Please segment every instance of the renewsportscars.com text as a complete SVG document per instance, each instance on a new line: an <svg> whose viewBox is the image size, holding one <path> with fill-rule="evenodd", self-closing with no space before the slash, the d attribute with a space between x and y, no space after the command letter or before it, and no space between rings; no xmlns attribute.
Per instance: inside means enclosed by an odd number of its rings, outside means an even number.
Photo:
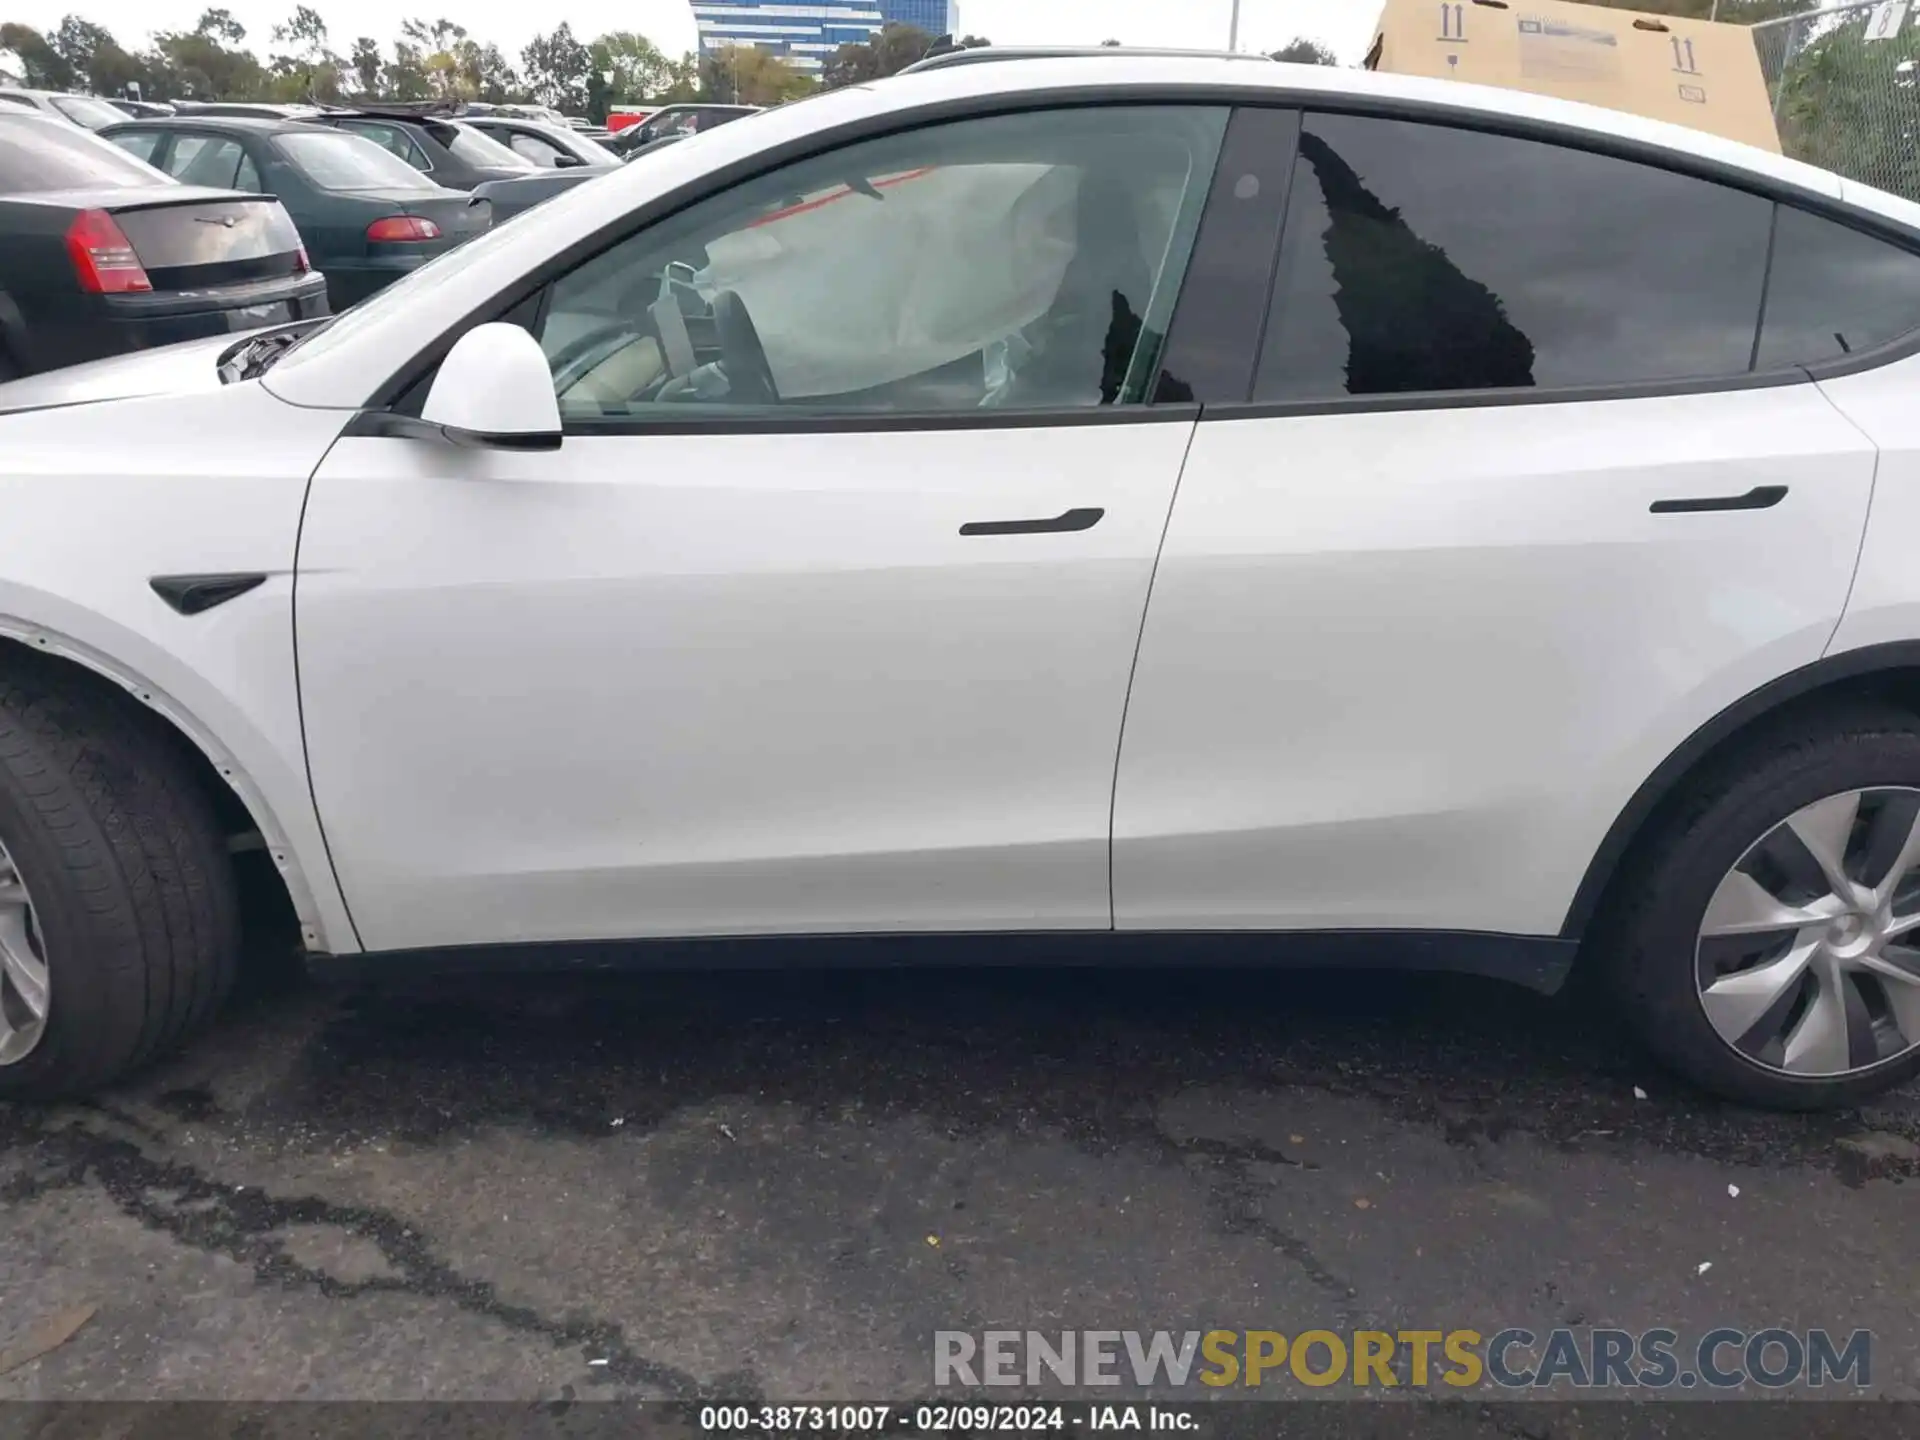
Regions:
<svg viewBox="0 0 1920 1440"><path fill-rule="evenodd" d="M1166 1387L1350 1386L1360 1388L1469 1388L1488 1384L1507 1389L1729 1389L1747 1385L1775 1389L1793 1386L1867 1388L1872 1385L1872 1333L1772 1328L1751 1331L1719 1327L1686 1341L1673 1329L1503 1329L1487 1334L1477 1330L1237 1331L939 1331L934 1336L934 1382L937 1387L1109 1386Z"/></svg>

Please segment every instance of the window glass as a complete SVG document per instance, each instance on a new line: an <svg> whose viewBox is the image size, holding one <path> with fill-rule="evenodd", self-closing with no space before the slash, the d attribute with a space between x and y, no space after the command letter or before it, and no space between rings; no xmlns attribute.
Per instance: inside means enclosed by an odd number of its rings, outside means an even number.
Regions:
<svg viewBox="0 0 1920 1440"><path fill-rule="evenodd" d="M108 137L114 144L143 161L150 163L161 139L160 131L125 131Z"/></svg>
<svg viewBox="0 0 1920 1440"><path fill-rule="evenodd" d="M540 334L569 420L668 418L704 411L801 407L862 412L1079 407L1138 402L1157 356L1227 121L1226 110L1170 107L1053 111L957 122L847 147L744 182L614 246L555 283Z"/></svg>
<svg viewBox="0 0 1920 1440"><path fill-rule="evenodd" d="M1317 114L1305 119L1256 400L1306 400L1396 393L1598 385L1742 374L1750 368L1758 324L1772 206L1760 197L1624 160L1541 142L1419 123Z"/></svg>
<svg viewBox="0 0 1920 1440"><path fill-rule="evenodd" d="M163 174L91 132L55 119L9 113L0 123L0 195L78 188L127 188L169 184Z"/></svg>
<svg viewBox="0 0 1920 1440"><path fill-rule="evenodd" d="M407 134L400 127L366 122L343 122L342 129L373 141L417 171L431 168L426 156Z"/></svg>
<svg viewBox="0 0 1920 1440"><path fill-rule="evenodd" d="M107 125L118 123L126 118L123 112L104 101L89 96L69 95L54 95L49 97L51 104L62 114L75 123L95 131Z"/></svg>
<svg viewBox="0 0 1920 1440"><path fill-rule="evenodd" d="M559 147L527 132L508 132L507 140L514 152L540 166L550 168L558 166L562 153Z"/></svg>
<svg viewBox="0 0 1920 1440"><path fill-rule="evenodd" d="M169 173L185 184L231 189L237 188L240 168L245 158L241 145L230 139L177 133L167 165Z"/></svg>
<svg viewBox="0 0 1920 1440"><path fill-rule="evenodd" d="M242 152L233 187L238 190L257 193L263 189L258 171L251 157Z"/></svg>
<svg viewBox="0 0 1920 1440"><path fill-rule="evenodd" d="M1759 353L1761 369L1828 360L1869 349L1920 328L1920 256L1824 218L1782 205L1779 209L1772 270Z"/></svg>
<svg viewBox="0 0 1920 1440"><path fill-rule="evenodd" d="M490 168L529 170L538 167L511 149L468 126L456 124L448 127L445 134L436 132L436 136L454 156L469 165Z"/></svg>
<svg viewBox="0 0 1920 1440"><path fill-rule="evenodd" d="M310 182L322 189L342 192L396 189L438 193L442 188L387 150L362 135L317 129L307 132L285 132L274 137L273 144Z"/></svg>

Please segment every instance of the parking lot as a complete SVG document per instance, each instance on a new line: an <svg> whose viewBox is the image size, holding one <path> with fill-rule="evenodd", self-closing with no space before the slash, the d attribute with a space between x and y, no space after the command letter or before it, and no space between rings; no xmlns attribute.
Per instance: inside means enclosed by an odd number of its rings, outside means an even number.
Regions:
<svg viewBox="0 0 1920 1440"><path fill-rule="evenodd" d="M972 970L436 979L388 991L260 977L207 1042L94 1105L0 1111L0 1354L17 1355L52 1318L99 1307L73 1338L0 1378L0 1398L871 1398L927 1395L934 1330L986 1328L1331 1328L1790 1325L1874 1330L1876 1394L1920 1396L1920 1258L1912 1244L1920 1098L1909 1092L1866 1114L1805 1119L1738 1111L1677 1091L1577 1000L1548 1001L1471 980L1246 972Z"/></svg>

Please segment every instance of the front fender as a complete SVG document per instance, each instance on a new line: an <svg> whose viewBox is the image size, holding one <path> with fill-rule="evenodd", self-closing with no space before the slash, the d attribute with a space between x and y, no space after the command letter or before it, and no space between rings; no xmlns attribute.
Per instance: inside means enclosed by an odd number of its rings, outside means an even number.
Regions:
<svg viewBox="0 0 1920 1440"><path fill-rule="evenodd" d="M198 746L247 806L285 879L309 948L348 953L360 948L327 854L306 777L293 642L293 569L301 511L309 478L342 426L344 415L287 406L255 384L0 415L0 634L77 663L126 688ZM180 615L150 586L157 575L263 573L263 585L198 615Z"/></svg>

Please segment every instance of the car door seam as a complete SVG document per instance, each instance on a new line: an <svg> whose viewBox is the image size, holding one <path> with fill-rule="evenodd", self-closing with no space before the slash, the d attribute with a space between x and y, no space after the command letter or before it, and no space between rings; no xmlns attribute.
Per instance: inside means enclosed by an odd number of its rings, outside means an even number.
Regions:
<svg viewBox="0 0 1920 1440"><path fill-rule="evenodd" d="M335 887L355 945L362 952L367 948L352 912L351 902L333 850L316 787L313 780L305 701L298 615L302 574L301 555L308 512L320 474L348 429L343 424L310 471L302 500L296 531L289 601L289 615L296 709L299 731L302 767L324 856L332 873Z"/></svg>
<svg viewBox="0 0 1920 1440"><path fill-rule="evenodd" d="M1203 405L1192 421L1188 439L1174 481L1149 575L1122 705L1110 791L1107 851L1109 930L1117 931L1117 905L1114 876L1115 829L1119 775L1124 746L1127 719L1155 583L1186 467L1205 412Z"/></svg>
<svg viewBox="0 0 1920 1440"><path fill-rule="evenodd" d="M1832 647L1846 619L1863 561L1865 547L1871 526L1871 518L1877 493L1878 478L1884 452L1876 438L1871 434L1828 393L1823 382L1809 373L1809 378L1825 402L1873 448L1873 463L1866 506L1862 518L1856 552L1842 604L1820 653L1823 658L1832 652Z"/></svg>

